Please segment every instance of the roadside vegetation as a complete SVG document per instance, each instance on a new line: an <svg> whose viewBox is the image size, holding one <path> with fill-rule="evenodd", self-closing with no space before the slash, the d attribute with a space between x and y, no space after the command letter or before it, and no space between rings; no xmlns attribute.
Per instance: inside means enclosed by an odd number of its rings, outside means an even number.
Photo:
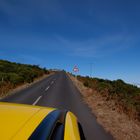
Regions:
<svg viewBox="0 0 140 140"><path fill-rule="evenodd" d="M45 74L49 74L49 71L45 68L41 68L37 65L32 65L16 63L11 62L3 60L0 60L0 96L1 96L5 95L8 91L18 86L26 83L30 83L34 81L35 79L40 77L44 75Z"/></svg>
<svg viewBox="0 0 140 140"><path fill-rule="evenodd" d="M126 83L120 79L113 81L96 78L92 78L88 77L77 76L77 79L82 82L84 86L92 89L94 94L94 91L99 94L103 96L107 102L108 101L112 100L115 101L115 108L113 109L117 108L120 112L124 112L125 113L131 118L133 118L140 121L140 88L136 87L137 86L131 85Z"/></svg>
<svg viewBox="0 0 140 140"><path fill-rule="evenodd" d="M80 76L75 76L71 74L68 74L75 85L79 90L83 98L83 102L84 102L88 105L91 110L91 112L95 115L98 122L98 123L102 125L107 132L111 133L115 140L140 140L140 93L140 89L135 86L128 84L121 80L112 81L103 79L86 77Z"/></svg>

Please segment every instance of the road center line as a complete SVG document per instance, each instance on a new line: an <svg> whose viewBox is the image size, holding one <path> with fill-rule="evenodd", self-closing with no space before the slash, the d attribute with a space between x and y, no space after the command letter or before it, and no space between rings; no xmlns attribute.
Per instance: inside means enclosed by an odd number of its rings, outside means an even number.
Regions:
<svg viewBox="0 0 140 140"><path fill-rule="evenodd" d="M53 84L55 82L53 81L50 83Z"/></svg>
<svg viewBox="0 0 140 140"><path fill-rule="evenodd" d="M38 102L42 97L43 96L39 96L36 100L32 105L36 105Z"/></svg>
<svg viewBox="0 0 140 140"><path fill-rule="evenodd" d="M46 91L51 87L49 86L44 90Z"/></svg>

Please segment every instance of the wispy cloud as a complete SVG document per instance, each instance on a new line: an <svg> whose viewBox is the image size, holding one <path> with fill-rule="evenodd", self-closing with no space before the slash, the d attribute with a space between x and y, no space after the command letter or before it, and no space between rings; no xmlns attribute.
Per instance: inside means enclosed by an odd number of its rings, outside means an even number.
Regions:
<svg viewBox="0 0 140 140"><path fill-rule="evenodd" d="M41 53L47 52L54 53L60 53L63 55L79 57L96 58L108 56L126 50L130 47L134 47L134 45L136 41L134 40L137 40L136 37L121 34L117 35L106 36L97 38L86 39L82 40L78 40L68 39L63 37L59 35L55 35L51 37L40 36L30 35L31 34L25 35L19 35L9 34L9 36L6 35L6 37L2 36L1 44L2 44L10 50L16 49L14 50L19 50L19 52L24 52L22 51L29 52L28 50L30 50L30 52L35 52L37 51ZM10 47L9 45L10 43Z"/></svg>
<svg viewBox="0 0 140 140"><path fill-rule="evenodd" d="M134 44L133 38L132 36L124 35L111 35L113 36L108 36L104 37L96 38L80 41L74 41L68 40L64 38L60 37L57 37L57 41L60 42L56 44L58 45L59 44L62 48L67 50L67 54L72 56L89 57L102 57L110 55L121 51L125 50L130 47L135 47L133 46Z"/></svg>

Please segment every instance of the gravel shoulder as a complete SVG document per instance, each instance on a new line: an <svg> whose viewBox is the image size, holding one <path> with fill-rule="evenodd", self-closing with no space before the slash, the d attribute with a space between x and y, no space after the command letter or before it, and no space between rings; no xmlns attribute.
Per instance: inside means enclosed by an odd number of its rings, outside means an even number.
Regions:
<svg viewBox="0 0 140 140"><path fill-rule="evenodd" d="M118 112L114 102L112 101L106 101L104 97L103 97L95 91L94 91L91 89L84 87L82 83L76 79L77 78L70 75L69 76L77 88L78 88L82 95L84 102L90 107L93 114L97 117L97 121L103 126L105 130L111 133L116 140L140 140L140 123L131 119L125 114L121 112Z"/></svg>

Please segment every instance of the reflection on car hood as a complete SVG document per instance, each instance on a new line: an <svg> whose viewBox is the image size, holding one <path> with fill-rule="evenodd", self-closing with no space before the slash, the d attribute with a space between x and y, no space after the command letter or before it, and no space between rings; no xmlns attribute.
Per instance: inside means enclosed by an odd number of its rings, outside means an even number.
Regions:
<svg viewBox="0 0 140 140"><path fill-rule="evenodd" d="M0 106L0 138L6 140L12 139L17 140L15 139L20 140L18 139L23 140L28 139L28 138L32 133L38 125L42 120L42 119L46 117L47 114L54 110L55 109L50 108L33 106L25 105L19 105L8 103L2 103L1 101Z"/></svg>

